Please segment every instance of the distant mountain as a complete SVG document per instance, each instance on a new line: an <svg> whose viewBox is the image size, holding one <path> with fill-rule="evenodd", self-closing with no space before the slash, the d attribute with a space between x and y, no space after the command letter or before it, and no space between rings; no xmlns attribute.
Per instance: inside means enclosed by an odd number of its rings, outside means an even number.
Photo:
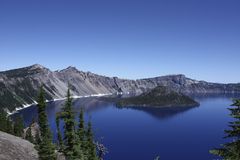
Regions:
<svg viewBox="0 0 240 160"><path fill-rule="evenodd" d="M176 92L187 94L209 94L240 93L240 84L228 84L210 83L203 81L199 81L188 78L183 75L173 75L151 78L135 80L121 79L117 77L108 77L99 75L89 72L78 71L75 67L71 67L58 71L52 71L40 65L36 64L31 66L2 72L0 72L0 108L4 108L12 111L18 107L23 107L23 105L34 103L36 101L39 87L43 84L46 91L46 98L49 100L65 97L66 92L69 84L72 90L72 94L76 96L82 96L96 94L112 94L120 92L131 94L140 94L148 91L158 86L166 86Z"/></svg>
<svg viewBox="0 0 240 160"><path fill-rule="evenodd" d="M125 98L121 99L117 102L117 106L122 107L149 107L147 106L156 107L176 107L176 106L180 107L184 106L185 107L190 107L199 106L199 103L187 96L182 94L183 93L178 93L166 87L162 86L159 86L155 88L148 92L142 93L142 94L138 96Z"/></svg>

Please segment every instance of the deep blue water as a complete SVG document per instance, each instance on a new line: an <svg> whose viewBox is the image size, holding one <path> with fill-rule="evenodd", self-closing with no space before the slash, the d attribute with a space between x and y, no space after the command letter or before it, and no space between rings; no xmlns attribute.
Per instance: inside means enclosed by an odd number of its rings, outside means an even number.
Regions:
<svg viewBox="0 0 240 160"><path fill-rule="evenodd" d="M132 159L137 160L151 160L159 154L161 160L202 160L215 159L219 158L209 154L209 150L214 148L225 142L224 135L224 131L227 127L228 123L231 119L227 109L231 103L231 99L228 97L206 97L204 98L196 98L200 103L200 107L190 108L179 107L158 109L156 108L135 108L117 109L113 103L99 101L97 98L87 98L74 100L74 112L79 112L81 107L84 106L86 112L85 117L86 121L91 119L95 134L97 140L103 142L110 152L105 157L106 160L128 160ZM55 117L55 113L61 110L61 106L65 103L62 101L48 103L47 112L51 128L53 133L56 134ZM34 106L20 111L24 118L26 125L28 125L36 115L36 107Z"/></svg>

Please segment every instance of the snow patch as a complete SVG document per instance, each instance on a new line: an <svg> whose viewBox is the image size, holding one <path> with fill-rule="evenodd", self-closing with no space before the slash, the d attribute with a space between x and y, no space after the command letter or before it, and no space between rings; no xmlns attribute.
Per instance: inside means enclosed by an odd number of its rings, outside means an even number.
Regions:
<svg viewBox="0 0 240 160"><path fill-rule="evenodd" d="M15 108L15 110L11 112L8 110L6 110L6 111L8 115L12 115L23 109L27 108L33 105L36 105L37 103L35 100L34 103L29 104L25 104L21 105L24 107L19 107ZM71 96L71 98L76 99L82 98L95 97L99 97L112 95L112 93L101 94L102 93L98 94L94 94L82 96L75 96L77 95ZM47 103L50 102L65 100L66 100L66 96L65 98L59 98L51 100L46 100Z"/></svg>

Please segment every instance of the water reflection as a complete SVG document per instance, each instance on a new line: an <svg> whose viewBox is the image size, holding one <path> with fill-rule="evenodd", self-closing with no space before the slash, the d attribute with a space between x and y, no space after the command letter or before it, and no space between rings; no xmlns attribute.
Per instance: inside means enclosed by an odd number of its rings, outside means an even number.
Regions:
<svg viewBox="0 0 240 160"><path fill-rule="evenodd" d="M195 107L165 107L161 108L147 107L149 108L143 107L132 107L131 109L135 110L142 111L160 120L168 119L175 116L179 114L182 114L192 109L197 108Z"/></svg>
<svg viewBox="0 0 240 160"><path fill-rule="evenodd" d="M198 107L165 107L161 108L151 107L126 107L129 109L144 112L148 114L157 119L161 120L170 118L179 114L182 114L192 109L196 108ZM109 107L116 107L114 103L101 100L97 98L82 98L80 99L74 99L73 102L73 110L76 114L83 108L85 112L90 114L98 111L106 109ZM36 105L34 105L26 109L20 111L17 114L13 115L13 119L16 115L22 115L24 118L25 124L28 125L34 120L36 120L37 116L37 109ZM61 110L65 103L65 101L54 101L56 102L51 102L47 103L47 107L46 110L50 120L54 121L55 114L58 112L61 112Z"/></svg>
<svg viewBox="0 0 240 160"><path fill-rule="evenodd" d="M83 108L85 112L93 112L107 108L110 104L114 104L113 103L102 101L101 101L97 98L80 98L82 99L78 99L74 100L73 104L73 108L75 112L79 112L81 108Z"/></svg>

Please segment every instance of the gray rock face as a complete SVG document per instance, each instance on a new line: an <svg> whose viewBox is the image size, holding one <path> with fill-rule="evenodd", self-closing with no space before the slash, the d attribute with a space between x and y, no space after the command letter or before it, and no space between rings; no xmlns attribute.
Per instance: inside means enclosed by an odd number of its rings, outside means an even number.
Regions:
<svg viewBox="0 0 240 160"><path fill-rule="evenodd" d="M28 127L24 129L24 131L23 138L26 139L26 135L28 130L31 129L31 134L35 142L36 142L37 133L40 137L40 131L39 124L36 122L35 122L33 123Z"/></svg>
<svg viewBox="0 0 240 160"><path fill-rule="evenodd" d="M37 151L34 149L34 145L25 140L0 131L0 159L3 160L38 160L38 156Z"/></svg>
<svg viewBox="0 0 240 160"><path fill-rule="evenodd" d="M188 78L183 75L173 75L144 79L132 80L122 79L115 77L108 77L95 74L88 72L83 72L78 70L74 67L69 67L60 71L52 71L40 65L35 65L27 67L8 71L0 72L0 108L6 108L11 111L18 107L22 106L24 104L30 104L36 101L39 87L43 84L46 92L46 97L48 100L66 97L65 96L69 84L73 95L82 96L96 94L113 94L119 92L134 94L140 94L150 90L158 86L166 86L177 92L188 94L206 94L210 93L214 94L225 93L240 93L240 84L228 84L210 83L203 81L199 81Z"/></svg>

